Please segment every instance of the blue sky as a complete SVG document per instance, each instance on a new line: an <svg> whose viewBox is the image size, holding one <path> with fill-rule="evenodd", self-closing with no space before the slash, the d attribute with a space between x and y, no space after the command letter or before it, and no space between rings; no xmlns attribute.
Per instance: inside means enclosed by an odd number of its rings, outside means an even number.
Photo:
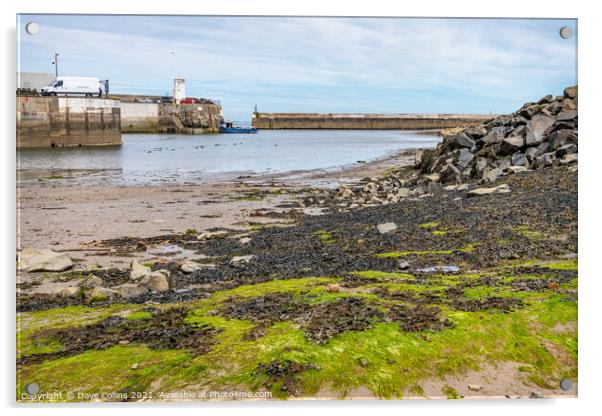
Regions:
<svg viewBox="0 0 602 416"><path fill-rule="evenodd" d="M254 106L265 112L340 112L509 113L526 101L535 100L549 93L560 94L564 87L576 83L576 20L486 19L337 18L240 17L21 15L18 19L19 71L54 73L51 62L54 52L60 53L59 70L61 75L95 76L101 79L111 79L111 90L117 93L164 94L171 91L173 78L178 74L185 78L187 95L208 97L221 101L225 117L235 120L249 120ZM40 32L29 36L23 28L31 20L40 24ZM571 27L575 35L569 40L562 39L558 32L563 25Z"/></svg>

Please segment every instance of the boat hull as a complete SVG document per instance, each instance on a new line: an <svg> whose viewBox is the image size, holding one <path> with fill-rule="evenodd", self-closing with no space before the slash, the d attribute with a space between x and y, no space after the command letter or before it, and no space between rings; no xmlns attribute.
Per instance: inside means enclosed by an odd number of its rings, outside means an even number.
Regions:
<svg viewBox="0 0 602 416"><path fill-rule="evenodd" d="M234 134L240 134L244 133L251 134L257 133L258 130L254 128L248 128L228 127L221 127L220 130L221 133Z"/></svg>

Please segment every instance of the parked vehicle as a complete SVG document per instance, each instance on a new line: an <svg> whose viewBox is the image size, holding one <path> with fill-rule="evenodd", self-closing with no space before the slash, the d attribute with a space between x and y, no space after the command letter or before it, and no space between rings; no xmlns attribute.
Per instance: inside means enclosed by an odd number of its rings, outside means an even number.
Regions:
<svg viewBox="0 0 602 416"><path fill-rule="evenodd" d="M100 81L96 78L88 77L72 77L62 76L57 78L48 86L41 89L41 94L45 96L71 96L100 97L104 94L105 96L109 91L109 81L107 80Z"/></svg>

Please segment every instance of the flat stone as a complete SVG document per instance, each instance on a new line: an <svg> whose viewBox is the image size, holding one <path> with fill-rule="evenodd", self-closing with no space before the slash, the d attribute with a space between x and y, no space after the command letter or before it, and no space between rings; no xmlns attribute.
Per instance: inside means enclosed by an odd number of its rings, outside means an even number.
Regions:
<svg viewBox="0 0 602 416"><path fill-rule="evenodd" d="M511 173L515 173L513 174L524 172L530 170L525 166L511 166L506 169Z"/></svg>
<svg viewBox="0 0 602 416"><path fill-rule="evenodd" d="M192 273L203 268L203 266L199 263L192 261L184 261L180 267L180 270L184 272L185 273Z"/></svg>
<svg viewBox="0 0 602 416"><path fill-rule="evenodd" d="M386 234L392 232L398 228L396 224L392 222L379 224L378 223L377 228L380 234Z"/></svg>
<svg viewBox="0 0 602 416"><path fill-rule="evenodd" d="M482 390L482 386L477 384L469 384L468 386L469 390L477 392L481 390Z"/></svg>
<svg viewBox="0 0 602 416"><path fill-rule="evenodd" d="M19 252L17 269L32 272L59 272L64 271L73 267L73 262L69 255L63 253L59 253L46 249L38 249L26 248Z"/></svg>
<svg viewBox="0 0 602 416"><path fill-rule="evenodd" d="M197 239L202 241L205 240L222 237L228 234L228 232L226 231L215 231L213 232L204 232L200 233L197 237Z"/></svg>
<svg viewBox="0 0 602 416"><path fill-rule="evenodd" d="M496 187L488 188L480 188L474 189L468 192L468 197L483 196L483 195L498 194L510 193L511 191L508 184L503 184Z"/></svg>
<svg viewBox="0 0 602 416"><path fill-rule="evenodd" d="M158 245L160 246L155 246L148 249L148 253L149 253L156 256L172 256L178 254L182 252L182 248L176 245Z"/></svg>
<svg viewBox="0 0 602 416"><path fill-rule="evenodd" d="M248 237L243 237L238 240L240 244L247 244L252 241L252 238Z"/></svg>
<svg viewBox="0 0 602 416"><path fill-rule="evenodd" d="M243 256L234 256L230 261L230 265L237 267L243 267L249 263L255 256L253 255L245 255Z"/></svg>

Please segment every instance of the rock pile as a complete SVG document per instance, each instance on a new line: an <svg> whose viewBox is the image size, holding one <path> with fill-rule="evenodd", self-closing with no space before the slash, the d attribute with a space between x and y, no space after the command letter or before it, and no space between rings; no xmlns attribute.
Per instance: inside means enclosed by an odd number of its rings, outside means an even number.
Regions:
<svg viewBox="0 0 602 416"><path fill-rule="evenodd" d="M303 200L303 206L334 205L339 207L352 209L362 205L384 205L397 202L405 198L413 198L450 191L467 191L472 183L489 184L506 175L550 166L576 164L578 159L578 86L565 88L563 96L545 96L535 103L527 103L514 113L497 117L475 127L446 129L440 133L443 139L436 149L423 151L414 169L398 169L381 178L365 178L362 186L341 186L335 190L317 190ZM512 192L506 187L485 188L472 192L471 196Z"/></svg>
<svg viewBox="0 0 602 416"><path fill-rule="evenodd" d="M455 129L442 132L443 140L433 151L425 151L418 166L421 172L444 184L458 184L475 178L482 183L493 183L500 177L507 174L559 164L577 163L578 145L578 87L574 86L564 89L564 95L554 98L550 95L543 97L536 103L527 103L514 113L498 117L481 125L461 130Z"/></svg>

